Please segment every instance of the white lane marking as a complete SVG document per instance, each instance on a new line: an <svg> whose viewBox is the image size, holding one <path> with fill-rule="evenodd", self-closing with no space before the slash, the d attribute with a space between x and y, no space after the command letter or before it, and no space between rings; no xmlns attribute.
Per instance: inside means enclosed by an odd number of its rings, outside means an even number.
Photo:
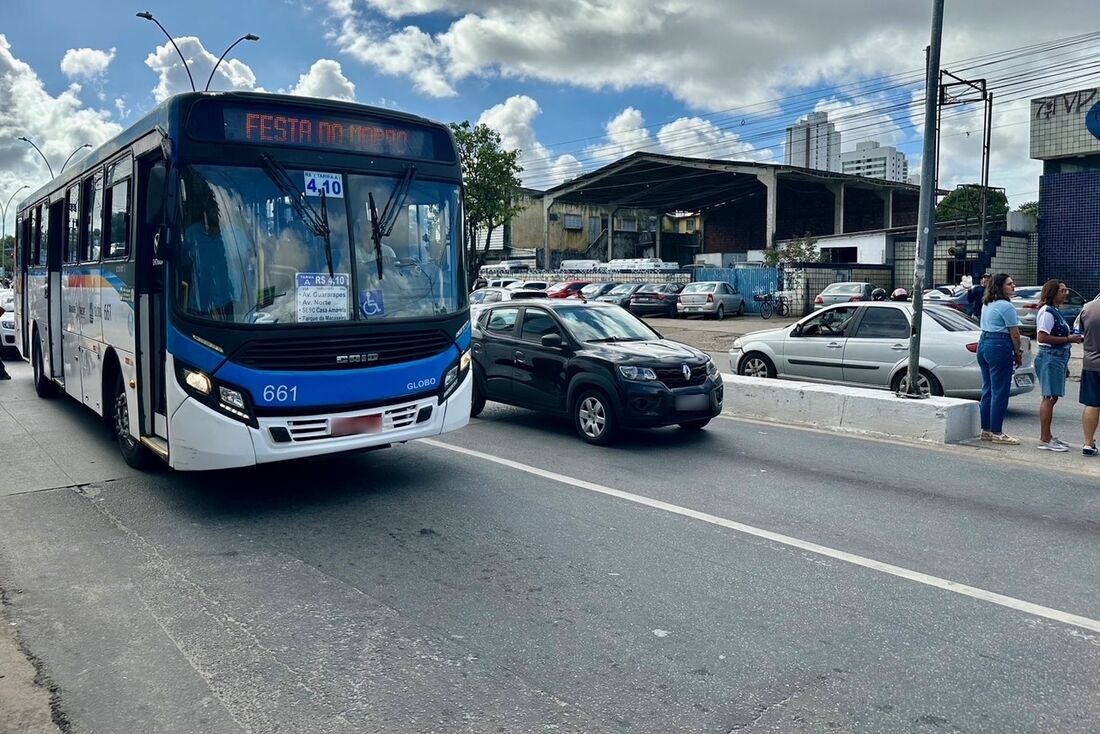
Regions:
<svg viewBox="0 0 1100 734"><path fill-rule="evenodd" d="M1051 620L1100 633L1100 621L1040 605L935 576L897 566L713 515L601 485L514 461L432 439L420 439L421 443L494 463L557 482L701 521L865 568Z"/></svg>

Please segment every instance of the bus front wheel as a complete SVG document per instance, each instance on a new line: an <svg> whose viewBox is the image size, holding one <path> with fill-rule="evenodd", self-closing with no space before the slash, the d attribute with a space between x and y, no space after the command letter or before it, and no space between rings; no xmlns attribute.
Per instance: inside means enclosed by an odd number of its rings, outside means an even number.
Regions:
<svg viewBox="0 0 1100 734"><path fill-rule="evenodd" d="M112 404L111 419L111 428L120 450L122 456L128 465L136 469L147 469L151 463L152 456L150 451L130 434L128 401L123 378L120 372L116 381L115 397Z"/></svg>

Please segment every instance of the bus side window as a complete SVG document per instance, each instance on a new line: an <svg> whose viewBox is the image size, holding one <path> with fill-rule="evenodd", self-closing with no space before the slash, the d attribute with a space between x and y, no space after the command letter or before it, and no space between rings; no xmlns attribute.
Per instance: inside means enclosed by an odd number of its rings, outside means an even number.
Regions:
<svg viewBox="0 0 1100 734"><path fill-rule="evenodd" d="M128 255L132 205L130 196L132 165L132 160L128 157L108 168L107 181L108 186L105 207L109 218L106 232L107 240L105 244L104 259L113 258L124 258Z"/></svg>
<svg viewBox="0 0 1100 734"><path fill-rule="evenodd" d="M80 260L86 262L99 260L102 239L103 187L103 176L102 171L85 180L84 205L84 218L82 230Z"/></svg>
<svg viewBox="0 0 1100 734"><path fill-rule="evenodd" d="M39 231L36 243L37 248L36 253L35 264L43 267L47 265L48 257L50 227L49 216L49 209L47 204L43 204L36 208L36 216Z"/></svg>
<svg viewBox="0 0 1100 734"><path fill-rule="evenodd" d="M74 185L67 190L67 205L63 246L63 263L74 263L78 261L79 251L80 213L80 185Z"/></svg>

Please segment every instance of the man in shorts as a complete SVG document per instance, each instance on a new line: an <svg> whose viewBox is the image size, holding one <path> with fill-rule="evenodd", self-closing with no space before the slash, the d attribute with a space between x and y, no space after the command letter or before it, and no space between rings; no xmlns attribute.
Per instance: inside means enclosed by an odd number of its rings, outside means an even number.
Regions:
<svg viewBox="0 0 1100 734"><path fill-rule="evenodd" d="M1100 296L1085 305L1077 321L1077 326L1083 334L1083 359L1079 399L1083 407L1082 423L1084 436L1082 452L1086 456L1097 456L1100 452L1097 448L1095 436L1100 418Z"/></svg>

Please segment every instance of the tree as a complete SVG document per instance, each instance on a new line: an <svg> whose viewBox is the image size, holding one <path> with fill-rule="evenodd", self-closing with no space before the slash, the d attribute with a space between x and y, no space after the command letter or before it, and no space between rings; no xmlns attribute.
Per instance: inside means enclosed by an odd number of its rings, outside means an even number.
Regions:
<svg viewBox="0 0 1100 734"><path fill-rule="evenodd" d="M1039 202L1035 201L1031 201L1020 204L1015 211L1039 217Z"/></svg>
<svg viewBox="0 0 1100 734"><path fill-rule="evenodd" d="M484 124L473 126L467 121L451 124L459 149L465 186L465 219L466 259L470 283L476 278L478 270L486 258L492 233L524 208L519 203L520 177L522 169L518 162L519 150L503 150L500 134ZM478 231L484 232L484 241L479 252Z"/></svg>
<svg viewBox="0 0 1100 734"><path fill-rule="evenodd" d="M939 204L936 209L936 222L966 219L979 219L981 211L981 184L966 184L958 187L947 195ZM1004 218L1009 209L1006 195L1002 190L987 187L986 220Z"/></svg>
<svg viewBox="0 0 1100 734"><path fill-rule="evenodd" d="M782 264L801 262L819 262L822 256L816 245L817 240L810 233L806 233L802 238L793 239L789 241L781 248L777 246L765 251L765 264L770 267L776 267Z"/></svg>

